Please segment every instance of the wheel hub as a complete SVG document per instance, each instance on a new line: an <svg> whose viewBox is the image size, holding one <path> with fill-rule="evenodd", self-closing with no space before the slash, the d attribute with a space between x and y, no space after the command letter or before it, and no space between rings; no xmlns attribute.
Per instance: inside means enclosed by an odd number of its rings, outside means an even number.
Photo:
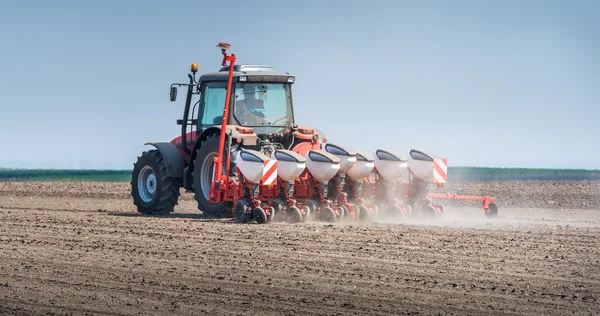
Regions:
<svg viewBox="0 0 600 316"><path fill-rule="evenodd" d="M156 192L157 185L156 180L156 176L153 169L149 166L145 166L140 171L138 177L138 189L140 197L146 203L150 202L154 199Z"/></svg>

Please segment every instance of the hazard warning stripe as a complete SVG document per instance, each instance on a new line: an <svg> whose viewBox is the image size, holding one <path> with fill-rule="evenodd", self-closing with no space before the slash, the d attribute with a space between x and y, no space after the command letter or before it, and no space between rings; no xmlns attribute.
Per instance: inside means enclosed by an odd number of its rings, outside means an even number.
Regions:
<svg viewBox="0 0 600 316"><path fill-rule="evenodd" d="M274 183L277 177L277 160L268 160L264 162L263 173L262 181L263 185L269 185Z"/></svg>
<svg viewBox="0 0 600 316"><path fill-rule="evenodd" d="M434 170L433 174L435 182L438 183L445 183L447 180L447 163L445 158L443 159L435 159L433 162Z"/></svg>
<svg viewBox="0 0 600 316"><path fill-rule="evenodd" d="M434 171L433 175L434 177L434 183L444 183L446 182L442 177L437 171Z"/></svg>

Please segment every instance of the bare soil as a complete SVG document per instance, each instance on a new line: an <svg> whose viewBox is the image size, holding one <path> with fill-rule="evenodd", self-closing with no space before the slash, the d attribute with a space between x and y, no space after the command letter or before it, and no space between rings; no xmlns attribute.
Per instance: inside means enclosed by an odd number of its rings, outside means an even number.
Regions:
<svg viewBox="0 0 600 316"><path fill-rule="evenodd" d="M497 195L501 213L497 219L486 219L482 211L471 203L447 201L446 215L433 221L405 221L369 223L237 224L227 219L209 220L201 218L191 194L184 194L174 214L163 217L150 217L137 214L129 196L129 185L125 183L47 183L0 182L0 315L297 315L504 314L600 315L600 186L595 183L515 183L463 184L448 188L447 192Z"/></svg>
<svg viewBox="0 0 600 316"><path fill-rule="evenodd" d="M512 182L491 182L469 183L451 183L446 185L444 189L431 188L430 192L449 193L463 195L468 195L489 196L498 198L501 207L534 208L569 209L577 209L600 210L600 182L596 181L592 182L588 181L584 182L564 181L547 182L537 181L516 181ZM452 201L450 205L461 206L476 206L480 202L456 201Z"/></svg>

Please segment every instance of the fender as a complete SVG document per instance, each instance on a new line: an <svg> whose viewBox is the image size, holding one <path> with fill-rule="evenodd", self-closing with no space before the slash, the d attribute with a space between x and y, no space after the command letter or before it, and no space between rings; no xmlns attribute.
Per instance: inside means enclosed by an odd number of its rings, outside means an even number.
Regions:
<svg viewBox="0 0 600 316"><path fill-rule="evenodd" d="M184 164L181 154L177 147L173 144L169 142L150 142L144 144L154 146L158 150L162 157L165 162L166 166L167 176L175 178L182 179L183 176Z"/></svg>

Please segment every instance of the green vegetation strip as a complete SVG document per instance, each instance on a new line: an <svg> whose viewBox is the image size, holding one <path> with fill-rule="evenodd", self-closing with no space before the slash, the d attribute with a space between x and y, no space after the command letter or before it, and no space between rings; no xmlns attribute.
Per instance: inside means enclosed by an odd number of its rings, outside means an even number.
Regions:
<svg viewBox="0 0 600 316"><path fill-rule="evenodd" d="M0 180L25 181L110 181L117 182L130 181L131 175L131 170L69 170L47 169L0 169Z"/></svg>
<svg viewBox="0 0 600 316"><path fill-rule="evenodd" d="M521 180L525 181L529 180L552 181L600 181L600 170L572 169L546 169L524 168L496 168L474 167L454 167L448 169L448 182L455 182L478 181L508 181Z"/></svg>
<svg viewBox="0 0 600 316"><path fill-rule="evenodd" d="M538 169L516 168L493 168L471 167L450 167L448 170L448 181L452 183L458 182L497 181L533 180L546 181L600 181L600 170L566 169ZM131 170L71 170L49 169L8 169L0 167L0 181L98 181L129 182L131 178Z"/></svg>

